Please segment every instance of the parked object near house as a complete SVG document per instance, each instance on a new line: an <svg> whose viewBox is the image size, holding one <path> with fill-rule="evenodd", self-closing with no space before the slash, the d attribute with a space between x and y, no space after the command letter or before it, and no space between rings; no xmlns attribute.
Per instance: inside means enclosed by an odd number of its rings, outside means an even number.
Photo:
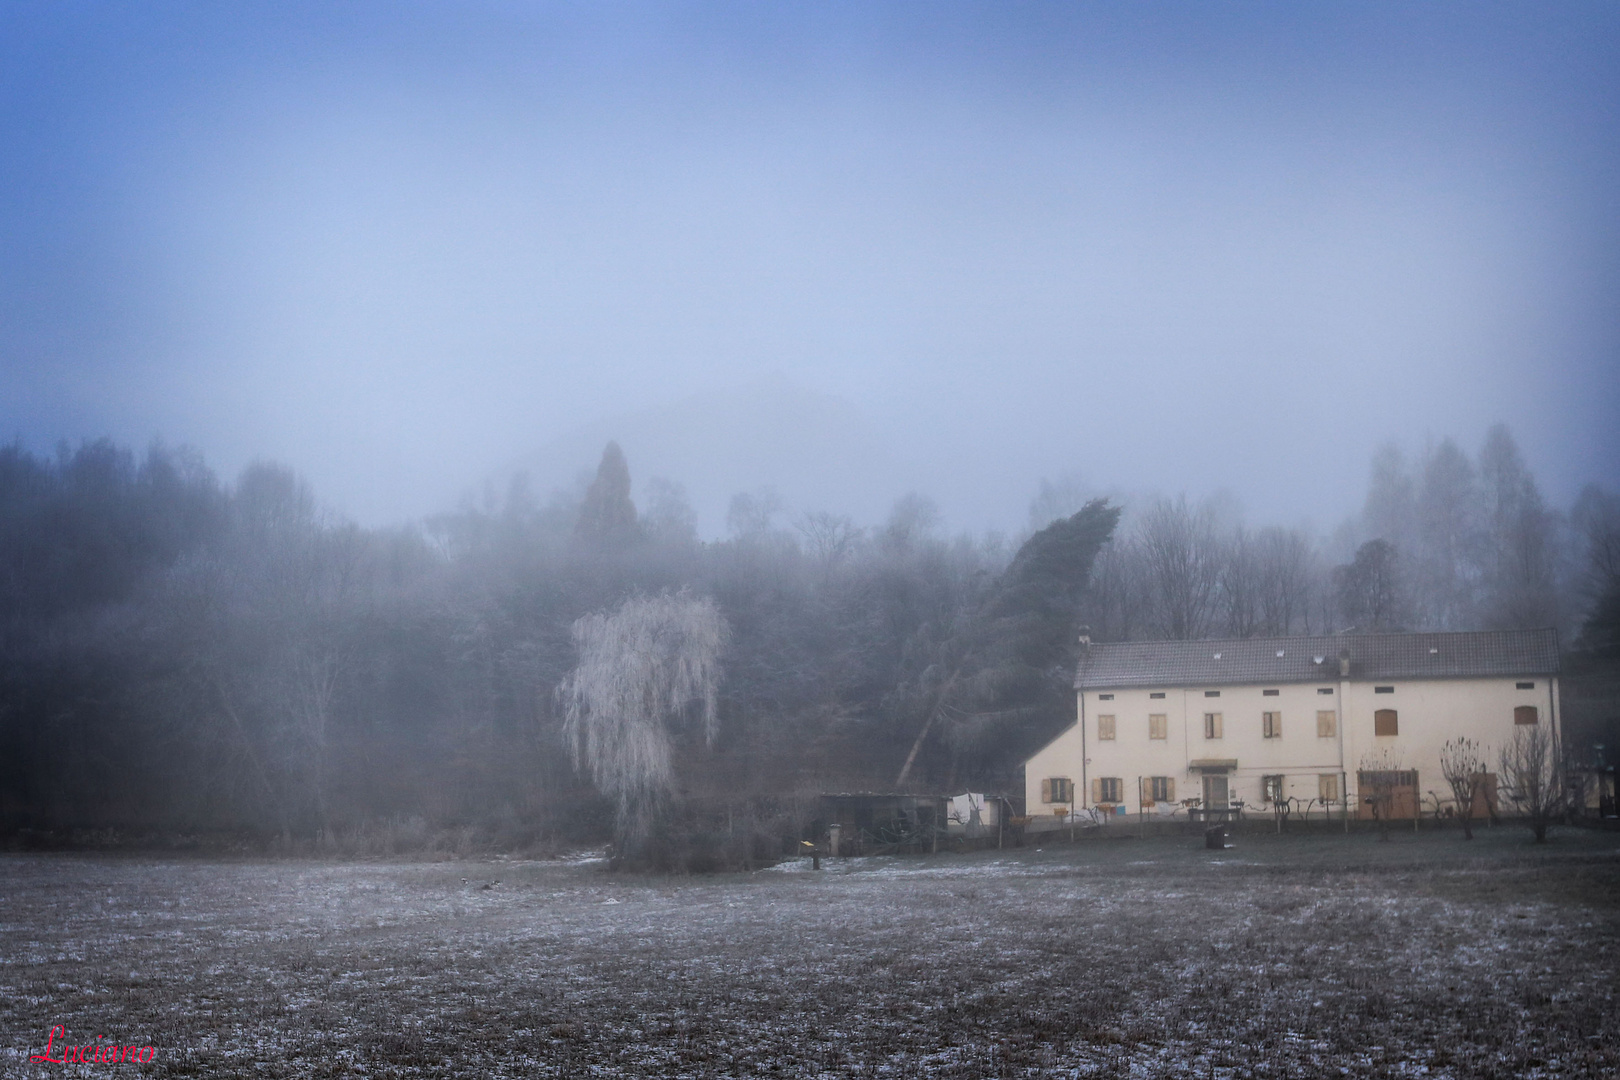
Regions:
<svg viewBox="0 0 1620 1080"><path fill-rule="evenodd" d="M1026 812L1035 817L1074 807L1098 810L1100 818L1184 811L1192 820L1223 821L1239 806L1265 812L1285 799L1292 813L1308 817L1411 818L1449 797L1439 762L1446 740L1466 736L1488 748L1488 762L1525 726L1560 724L1557 632L1540 630L1084 644L1075 682L1079 719L1025 762Z"/></svg>
<svg viewBox="0 0 1620 1080"><path fill-rule="evenodd" d="M832 826L837 826L839 855L852 855L936 850L941 834L946 832L951 801L943 796L869 793L848 793L820 795L815 829L818 836L831 836Z"/></svg>
<svg viewBox="0 0 1620 1080"><path fill-rule="evenodd" d="M1605 763L1592 764L1578 764L1570 770L1569 779L1573 788L1571 802L1577 814L1584 818L1613 822L1620 817L1620 803L1617 799L1617 780L1620 776L1620 769Z"/></svg>
<svg viewBox="0 0 1620 1080"><path fill-rule="evenodd" d="M995 835L1007 814L1006 800L998 796L992 796L979 793L965 793L950 798L947 820L947 830L950 835L971 838Z"/></svg>

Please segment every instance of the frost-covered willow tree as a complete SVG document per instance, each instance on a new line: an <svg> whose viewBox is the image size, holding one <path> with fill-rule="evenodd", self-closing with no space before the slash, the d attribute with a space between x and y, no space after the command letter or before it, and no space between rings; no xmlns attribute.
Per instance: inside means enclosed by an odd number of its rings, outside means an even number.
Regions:
<svg viewBox="0 0 1620 1080"><path fill-rule="evenodd" d="M683 592L629 598L616 611L589 614L575 621L571 630L579 655L578 665L558 686L555 693L564 713L564 731L577 767L588 771L598 788L615 802L619 852L632 853L645 842L654 815L672 792L672 729L679 720L695 714L705 739L711 742L717 730L717 694L722 674L720 660L730 632L726 621L712 599Z"/></svg>

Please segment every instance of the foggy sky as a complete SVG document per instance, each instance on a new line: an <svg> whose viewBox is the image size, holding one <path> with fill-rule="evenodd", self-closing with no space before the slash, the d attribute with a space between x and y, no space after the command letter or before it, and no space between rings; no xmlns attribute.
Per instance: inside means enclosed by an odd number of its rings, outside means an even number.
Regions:
<svg viewBox="0 0 1620 1080"><path fill-rule="evenodd" d="M1492 421L1507 421L1554 502L1620 476L1620 207L1620 10L1610 5L1017 5L71 4L0 6L0 423L33 449L105 434L140 447L155 437L197 447L226 478L254 458L280 459L307 475L325 502L369 525L420 517L520 467L545 491L591 466L606 436L624 443L637 485L657 474L685 484L712 536L732 491L774 485L793 509L829 508L870 520L907 488L930 494L957 528L1018 528L1040 478L1081 473L1100 489L1235 494L1253 520L1330 526L1359 505L1373 447L1455 435L1472 451Z"/></svg>

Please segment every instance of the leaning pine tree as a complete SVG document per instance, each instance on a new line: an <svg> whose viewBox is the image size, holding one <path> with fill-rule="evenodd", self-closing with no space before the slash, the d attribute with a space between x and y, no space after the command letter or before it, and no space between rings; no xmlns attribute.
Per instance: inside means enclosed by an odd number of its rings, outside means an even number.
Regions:
<svg viewBox="0 0 1620 1080"><path fill-rule="evenodd" d="M564 711L564 731L577 767L588 771L598 788L616 804L616 848L620 859L641 857L656 813L668 803L672 790L672 727L696 711L705 739L712 742L717 730L717 692L721 677L720 659L730 631L714 601L684 592L632 597L611 613L594 613L578 619L571 628L579 656L578 666L557 686L556 696Z"/></svg>

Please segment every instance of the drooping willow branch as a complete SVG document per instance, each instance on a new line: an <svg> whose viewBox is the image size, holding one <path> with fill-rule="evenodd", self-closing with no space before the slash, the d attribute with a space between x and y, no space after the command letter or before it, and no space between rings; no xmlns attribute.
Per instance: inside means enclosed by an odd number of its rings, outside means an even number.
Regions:
<svg viewBox="0 0 1620 1080"><path fill-rule="evenodd" d="M730 634L727 623L712 600L682 593L632 597L611 613L594 613L578 619L571 628L579 656L578 666L557 686L556 696L564 712L564 731L577 767L588 772L600 791L615 802L620 839L633 845L645 837L652 814L673 788L670 724L696 704L705 740L712 741L717 729L717 693L722 675L719 660Z"/></svg>

